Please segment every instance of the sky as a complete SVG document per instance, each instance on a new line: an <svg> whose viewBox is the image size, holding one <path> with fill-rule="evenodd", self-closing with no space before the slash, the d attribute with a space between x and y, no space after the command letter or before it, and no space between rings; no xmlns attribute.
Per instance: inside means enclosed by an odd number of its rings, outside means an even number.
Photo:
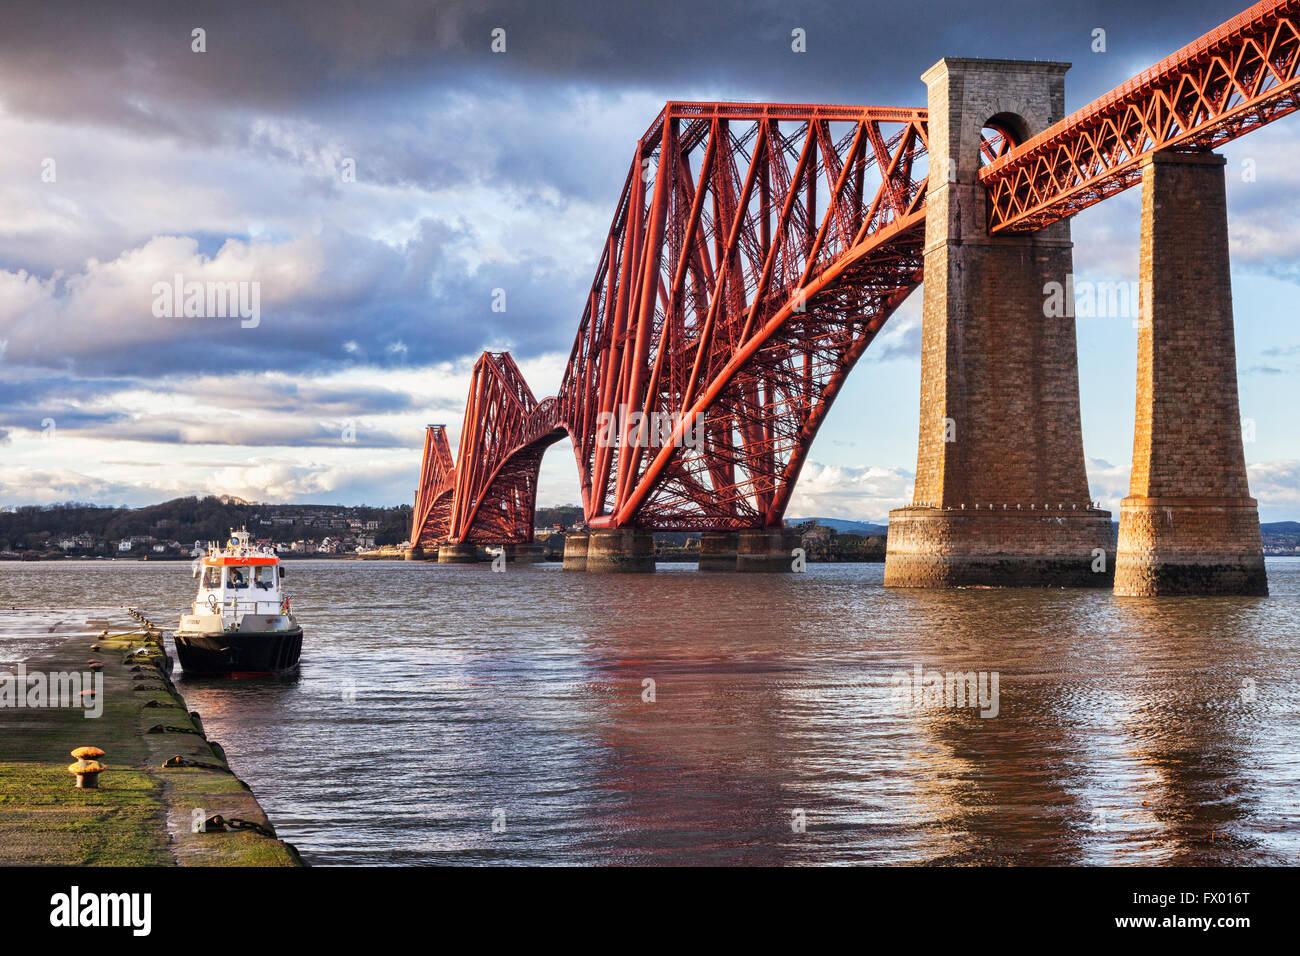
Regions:
<svg viewBox="0 0 1300 956"><path fill-rule="evenodd" d="M1241 10L1242 0L1119 2L813 2L603 4L314 0L284 3L0 3L0 507L76 500L132 507L187 494L231 494L253 501L393 505L413 500L425 423L445 423L458 441L471 366L482 349L510 349L539 398L557 390L636 140L668 99L924 106L922 72L944 55L1069 61L1067 109L1078 108ZM1288 118L1226 146L1239 383L1250 483L1264 521L1300 519L1300 431L1292 420L1300 344L1295 305L1300 288L1300 118ZM920 291L890 321L858 365L813 446L788 514L879 520L911 498L918 424ZM1083 433L1093 496L1115 512L1127 491L1135 400L1135 315L1078 318ZM1083 212L1073 222L1077 282L1136 281L1139 195L1134 189ZM183 280L258 283L258 319L167 316L157 284ZM543 460L539 505L578 502L577 470L567 441ZM805 31L806 53L791 50L793 29ZM493 289L505 289L506 311L493 311ZM492 52L493 31L504 30L505 52Z"/></svg>

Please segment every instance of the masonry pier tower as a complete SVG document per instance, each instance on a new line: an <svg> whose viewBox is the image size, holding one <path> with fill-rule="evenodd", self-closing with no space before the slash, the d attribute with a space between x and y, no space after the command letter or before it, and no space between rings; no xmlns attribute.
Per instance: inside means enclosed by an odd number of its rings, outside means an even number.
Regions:
<svg viewBox="0 0 1300 956"><path fill-rule="evenodd" d="M1228 245L1224 157L1211 153L1159 152L1147 158L1142 165L1142 209L1137 407L1130 495L1122 502L1115 593L1134 597L1173 594L1268 594L1256 500L1249 496L1239 409Z"/></svg>
<svg viewBox="0 0 1300 956"><path fill-rule="evenodd" d="M917 474L913 505L890 513L885 585L944 587L967 585L1056 586L1107 586L1113 575L1110 514L1091 507L1081 434L1074 309L1045 308L1052 293L1069 296L1072 255L1069 221L1061 221L1031 234L989 236L986 190L978 181L982 131L990 127L1018 144L1063 117L1065 63L945 58L927 72L930 164L924 261L922 372Z"/></svg>

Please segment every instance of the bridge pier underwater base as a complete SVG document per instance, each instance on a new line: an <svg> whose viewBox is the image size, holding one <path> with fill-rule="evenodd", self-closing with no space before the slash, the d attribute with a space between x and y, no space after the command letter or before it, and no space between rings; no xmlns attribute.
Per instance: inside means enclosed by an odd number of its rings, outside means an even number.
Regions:
<svg viewBox="0 0 1300 956"><path fill-rule="evenodd" d="M1228 245L1224 157L1210 153L1164 153L1155 153L1143 162L1140 278L1143 291L1139 328L1137 407L1130 494L1122 501L1114 592L1120 595L1213 594L1267 595L1268 591L1257 506L1249 495L1238 396Z"/></svg>
<svg viewBox="0 0 1300 956"><path fill-rule="evenodd" d="M793 571L795 558L794 550L802 545L799 533L782 528L759 529L742 530L738 535L735 571L741 572L776 573Z"/></svg>
<svg viewBox="0 0 1300 956"><path fill-rule="evenodd" d="M562 564L562 570L569 571L585 571L589 542L589 537L587 533L570 532L565 534Z"/></svg>
<svg viewBox="0 0 1300 956"><path fill-rule="evenodd" d="M479 563L485 559L478 545L466 542L448 542L440 545L438 551L438 564L462 564Z"/></svg>
<svg viewBox="0 0 1300 956"><path fill-rule="evenodd" d="M928 192L924 267L921 400L917 474L912 506L890 512L884 583L889 586L950 587L973 585L1036 586L1109 586L1114 563L1095 559L1113 550L1110 514L1091 507L1081 432L1074 311L1070 305L1072 250L1068 221L1059 222L1028 235L989 235L987 196L978 179L982 130L993 128L1019 143L1063 118L1065 63L945 58L923 75L928 88L931 185ZM1058 289L1060 308L1048 300L1051 289Z"/></svg>
<svg viewBox="0 0 1300 956"><path fill-rule="evenodd" d="M698 570L706 572L731 572L737 570L738 534L734 532L714 531L706 531L701 534Z"/></svg>
<svg viewBox="0 0 1300 956"><path fill-rule="evenodd" d="M585 571L592 573L638 573L653 572L655 568L654 538L650 531L638 528L618 528L614 529L589 529Z"/></svg>
<svg viewBox="0 0 1300 956"><path fill-rule="evenodd" d="M503 545L507 562L511 563L526 564L542 563L546 560L545 553L545 546L539 543L529 542L527 543L512 543Z"/></svg>

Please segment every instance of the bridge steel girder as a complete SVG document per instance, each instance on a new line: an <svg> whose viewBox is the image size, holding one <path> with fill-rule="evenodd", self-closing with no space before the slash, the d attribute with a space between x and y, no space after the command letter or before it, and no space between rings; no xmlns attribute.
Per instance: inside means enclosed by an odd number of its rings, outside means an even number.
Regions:
<svg viewBox="0 0 1300 956"><path fill-rule="evenodd" d="M450 525L451 502L455 486L456 474L455 463L450 450L444 425L428 425L426 429L425 443L421 466L420 481L416 491L410 539L412 548L418 550L436 550L437 545L447 537Z"/></svg>
<svg viewBox="0 0 1300 956"><path fill-rule="evenodd" d="M980 182L989 190L989 229L991 233L1031 232L1074 214L1140 182L1142 158L1161 150L1207 152L1300 108L1300 0L1264 0L1149 69L994 160L980 172Z"/></svg>
<svg viewBox="0 0 1300 956"><path fill-rule="evenodd" d="M555 423L555 399L537 401L509 352L484 352L474 366L456 462L456 480L449 507L447 543L521 544L532 543L538 469L546 446L563 438L567 429Z"/></svg>
<svg viewBox="0 0 1300 956"><path fill-rule="evenodd" d="M885 244L882 237L919 243L917 225L924 200L926 132L924 109L669 102L638 144L557 400L572 427L588 525L595 529L633 527L661 530L720 530L779 526L809 445L850 368L891 312L919 282L919 246Z"/></svg>

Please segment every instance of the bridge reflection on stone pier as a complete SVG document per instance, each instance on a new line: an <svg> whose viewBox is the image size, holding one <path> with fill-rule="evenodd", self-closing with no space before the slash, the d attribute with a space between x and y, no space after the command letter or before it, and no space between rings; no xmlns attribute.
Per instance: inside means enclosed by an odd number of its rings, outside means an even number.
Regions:
<svg viewBox="0 0 1300 956"><path fill-rule="evenodd" d="M545 448L567 436L573 443L588 533L566 543L566 570L653 571L652 531L701 532L703 569L789 570L793 543L782 519L809 449L847 375L889 317L925 278L920 429L914 504L891 513L885 579L889 586L1113 586L1120 594L1267 593L1256 503L1249 497L1238 411L1222 160L1212 150L1300 107L1300 0L1265 0L1067 118L1064 114L1064 63L946 58L926 72L928 108L669 102L638 141L559 391L539 402L507 353L484 353L475 366L456 457L441 425L428 428L412 529L412 555L462 560L486 545L525 546L532 542L538 471ZM1045 309L1048 288L1071 289L1070 215L1140 182L1143 192L1137 420L1131 490L1121 508L1118 550L1111 543L1111 514L1092 506L1084 464L1073 309Z"/></svg>

